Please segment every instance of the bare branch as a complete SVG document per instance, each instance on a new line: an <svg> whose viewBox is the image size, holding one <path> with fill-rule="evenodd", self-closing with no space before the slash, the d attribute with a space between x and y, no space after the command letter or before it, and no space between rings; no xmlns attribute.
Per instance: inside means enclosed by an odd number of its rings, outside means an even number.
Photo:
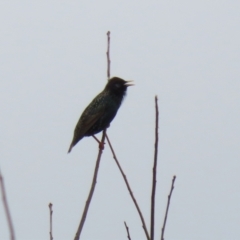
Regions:
<svg viewBox="0 0 240 240"><path fill-rule="evenodd" d="M130 233L129 234L129 229L125 221L124 220L124 224L127 232L127 236L129 240L131 240Z"/></svg>
<svg viewBox="0 0 240 240"><path fill-rule="evenodd" d="M5 189L3 176L2 175L0 170L0 183L2 198L2 200L5 212L8 224L10 234L10 238L11 240L15 240L15 237L13 225L11 218L10 211L8 205L7 199L6 197L6 193Z"/></svg>
<svg viewBox="0 0 240 240"><path fill-rule="evenodd" d="M80 239L80 235L82 231L86 218L89 206L93 195L97 180L97 176L101 158L102 153L104 148L104 143L106 134L106 130L107 129L103 130L101 142L99 143L99 140L93 135L94 138L99 144L99 149L98 156L96 162L93 178L92 183L90 190L85 206L80 223L74 239L74 240L78 240ZM107 76L108 80L110 77L110 35L110 31L108 31L107 34Z"/></svg>
<svg viewBox="0 0 240 240"><path fill-rule="evenodd" d="M151 215L150 232L151 240L154 240L154 227L155 215L154 217L155 211L155 199L156 185L157 179L156 181L157 170L157 166L158 148L158 121L159 117L158 104L158 99L156 95L155 97L155 110L156 114L155 123L155 136L154 155L154 159L153 170L152 187L151 206Z"/></svg>
<svg viewBox="0 0 240 240"><path fill-rule="evenodd" d="M101 143L99 146L99 151L95 167L92 183L90 190L85 206L80 223L74 239L74 240L78 240L80 239L80 235L82 231L86 218L91 201L94 191L97 181L97 176L99 167L102 154L103 150L104 149L100 146L104 146L104 142L106 134L106 128L103 132L102 136Z"/></svg>
<svg viewBox="0 0 240 240"><path fill-rule="evenodd" d="M143 228L147 239L150 240L149 233L148 233L144 218L143 217L142 213L134 196L129 184L126 176L122 169L114 151L110 141L106 133L106 137L111 150L113 155L113 157L121 173L127 187L131 197L139 214L140 218L142 222L142 226Z"/></svg>
<svg viewBox="0 0 240 240"><path fill-rule="evenodd" d="M110 79L110 66L111 62L110 57L110 31L108 31L107 34L107 53L106 51L107 59L107 78Z"/></svg>
<svg viewBox="0 0 240 240"><path fill-rule="evenodd" d="M48 206L49 206L50 221L50 233L49 231L50 236L50 240L53 240L52 229L52 218L53 212L52 208L53 204L51 203L50 202Z"/></svg>
<svg viewBox="0 0 240 240"><path fill-rule="evenodd" d="M164 233L166 225L168 213L169 208L170 204L171 196L174 188L174 184L176 177L177 176L173 176L172 183L169 195L168 196L168 200L166 209L164 221L162 229L161 240L164 240Z"/></svg>

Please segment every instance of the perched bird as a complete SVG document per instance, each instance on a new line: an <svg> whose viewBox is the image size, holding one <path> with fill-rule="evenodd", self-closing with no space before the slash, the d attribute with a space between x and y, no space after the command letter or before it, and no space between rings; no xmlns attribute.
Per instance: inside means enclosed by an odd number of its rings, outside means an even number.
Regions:
<svg viewBox="0 0 240 240"><path fill-rule="evenodd" d="M119 108L126 94L127 87L133 85L132 81L126 81L122 79L117 77L112 77L108 82L105 87L103 91L96 96L83 112L75 128L74 133L73 139L69 148L68 153L71 152L72 148L85 136L91 136L100 132L108 127L116 115Z"/></svg>

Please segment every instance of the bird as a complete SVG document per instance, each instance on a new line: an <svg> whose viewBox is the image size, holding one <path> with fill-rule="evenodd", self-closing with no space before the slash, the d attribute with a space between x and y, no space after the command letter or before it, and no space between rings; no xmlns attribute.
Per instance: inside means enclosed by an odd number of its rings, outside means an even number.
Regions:
<svg viewBox="0 0 240 240"><path fill-rule="evenodd" d="M118 77L113 77L109 79L103 91L98 94L86 108L81 115L77 124L75 128L72 141L69 148L68 153L70 153L72 149L83 137L88 136L93 136L98 133L109 127L112 120L114 119L123 100L126 95L127 87L134 85L132 80L126 81Z"/></svg>

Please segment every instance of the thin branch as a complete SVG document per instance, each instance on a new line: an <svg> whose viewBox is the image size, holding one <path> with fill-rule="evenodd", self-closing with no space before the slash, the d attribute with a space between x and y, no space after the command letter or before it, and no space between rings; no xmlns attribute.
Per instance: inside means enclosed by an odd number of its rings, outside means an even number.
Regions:
<svg viewBox="0 0 240 240"><path fill-rule="evenodd" d="M107 53L106 51L107 59L107 78L110 79L110 67L111 63L110 56L110 31L108 31L107 34Z"/></svg>
<svg viewBox="0 0 240 240"><path fill-rule="evenodd" d="M53 204L51 203L50 202L48 206L49 206L50 221L50 233L49 231L50 236L50 240L53 240L52 229L52 218L53 212L52 208Z"/></svg>
<svg viewBox="0 0 240 240"><path fill-rule="evenodd" d="M113 157L121 173L129 192L132 199L139 214L142 224L142 226L143 228L147 239L150 240L149 233L148 233L144 218L143 217L142 213L134 196L129 184L126 176L122 169L114 151L110 141L106 133L106 137L112 153L113 155Z"/></svg>
<svg viewBox="0 0 240 240"><path fill-rule="evenodd" d="M101 158L104 147L104 143L106 135L106 129L104 129L102 134L102 138L100 144L99 141L93 134L94 139L99 143L99 149L98 156L96 162L93 178L92 183L90 190L85 206L79 226L75 236L74 240L78 240L80 239L80 235L82 231L87 215L89 206L90 206L91 200L93 195L97 180L97 176L99 168ZM110 31L108 31L107 34L107 74L108 80L110 77L110 35Z"/></svg>
<svg viewBox="0 0 240 240"><path fill-rule="evenodd" d="M168 213L169 208L170 204L171 196L174 188L174 184L176 177L177 176L173 176L172 183L169 195L168 196L168 200L166 209L164 221L162 229L161 240L164 240L164 233L166 225Z"/></svg>
<svg viewBox="0 0 240 240"><path fill-rule="evenodd" d="M156 185L157 179L156 181L157 170L157 166L158 148L158 121L159 117L158 104L158 99L156 95L155 98L155 110L156 114L155 123L155 138L154 153L154 157L153 172L152 183L152 187L151 206L151 215L150 232L151 240L154 240L154 227L155 215L154 217L155 211L155 199Z"/></svg>
<svg viewBox="0 0 240 240"><path fill-rule="evenodd" d="M2 200L5 212L8 224L10 234L10 238L11 240L15 240L15 237L13 225L11 218L10 211L8 205L7 199L6 197L6 193L5 189L3 176L2 175L0 170L0 183L2 198Z"/></svg>
<svg viewBox="0 0 240 240"><path fill-rule="evenodd" d="M90 206L91 201L94 191L97 181L97 176L99 168L101 158L103 150L104 149L100 146L104 146L104 142L106 134L106 128L103 132L102 136L101 143L99 146L99 150L98 155L96 162L94 173L92 181L92 184L90 190L85 206L80 223L74 239L74 240L78 240L80 239L80 235L82 231L87 215L89 206Z"/></svg>
<svg viewBox="0 0 240 240"><path fill-rule="evenodd" d="M129 234L129 229L125 221L124 220L124 224L127 232L127 236L129 240L131 240L130 233Z"/></svg>

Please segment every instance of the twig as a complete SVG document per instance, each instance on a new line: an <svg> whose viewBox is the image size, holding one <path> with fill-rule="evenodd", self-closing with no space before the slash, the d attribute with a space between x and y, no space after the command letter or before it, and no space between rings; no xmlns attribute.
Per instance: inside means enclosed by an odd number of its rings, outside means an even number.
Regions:
<svg viewBox="0 0 240 240"><path fill-rule="evenodd" d="M173 176L172 183L169 195L168 196L168 200L166 209L164 221L162 229L161 240L164 240L164 233L167 220L168 212L170 204L171 196L174 188L174 184L176 177L177 176Z"/></svg>
<svg viewBox="0 0 240 240"><path fill-rule="evenodd" d="M52 229L52 218L53 212L52 208L53 204L51 203L50 202L48 206L49 206L50 221L50 233L49 231L50 236L50 240L53 240Z"/></svg>
<svg viewBox="0 0 240 240"><path fill-rule="evenodd" d="M15 237L13 225L11 218L10 212L7 201L5 188L4 184L4 180L0 170L0 184L2 197L3 205L4 207L7 220L10 234L10 238L11 240L15 240Z"/></svg>
<svg viewBox="0 0 240 240"><path fill-rule="evenodd" d="M150 240L149 233L148 233L144 218L143 217L142 213L134 196L129 184L126 176L121 167L119 162L118 162L117 158L110 141L106 133L106 137L112 153L113 155L113 157L121 173L129 192L132 199L139 214L142 224L142 226L143 228L147 239Z"/></svg>
<svg viewBox="0 0 240 240"><path fill-rule="evenodd" d="M110 31L108 31L107 34L107 53L106 51L107 59L107 78L110 79L110 66L111 62L110 57Z"/></svg>
<svg viewBox="0 0 240 240"><path fill-rule="evenodd" d="M74 239L74 240L78 240L80 239L80 235L82 231L86 218L91 201L93 195L97 180L97 176L100 163L101 157L103 150L102 146L104 145L104 142L106 134L106 128L103 132L102 136L101 143L99 146L99 150L97 159L94 172L91 188L86 202L85 206L80 223Z"/></svg>
<svg viewBox="0 0 240 240"><path fill-rule="evenodd" d="M159 116L158 105L158 99L156 95L155 98L155 110L156 114L155 127L155 137L154 154L154 159L153 170L152 187L151 205L151 215L150 232L151 240L154 240L154 227L155 215L154 217L155 211L155 201L156 183L157 165L158 147L158 120Z"/></svg>
<svg viewBox="0 0 240 240"><path fill-rule="evenodd" d="M127 236L129 240L131 240L130 233L129 234L129 229L125 221L124 220L124 224L127 232Z"/></svg>
<svg viewBox="0 0 240 240"><path fill-rule="evenodd" d="M74 239L74 240L78 240L80 239L80 235L82 231L86 218L89 206L93 195L97 180L97 176L101 158L102 153L104 148L104 144L106 133L106 129L104 129L103 132L101 141L99 145L99 149L98 156L96 162L93 178L91 188L86 202L85 206L80 223ZM110 31L108 31L107 34L107 74L108 80L110 77ZM98 143L99 141L93 134L93 136Z"/></svg>

